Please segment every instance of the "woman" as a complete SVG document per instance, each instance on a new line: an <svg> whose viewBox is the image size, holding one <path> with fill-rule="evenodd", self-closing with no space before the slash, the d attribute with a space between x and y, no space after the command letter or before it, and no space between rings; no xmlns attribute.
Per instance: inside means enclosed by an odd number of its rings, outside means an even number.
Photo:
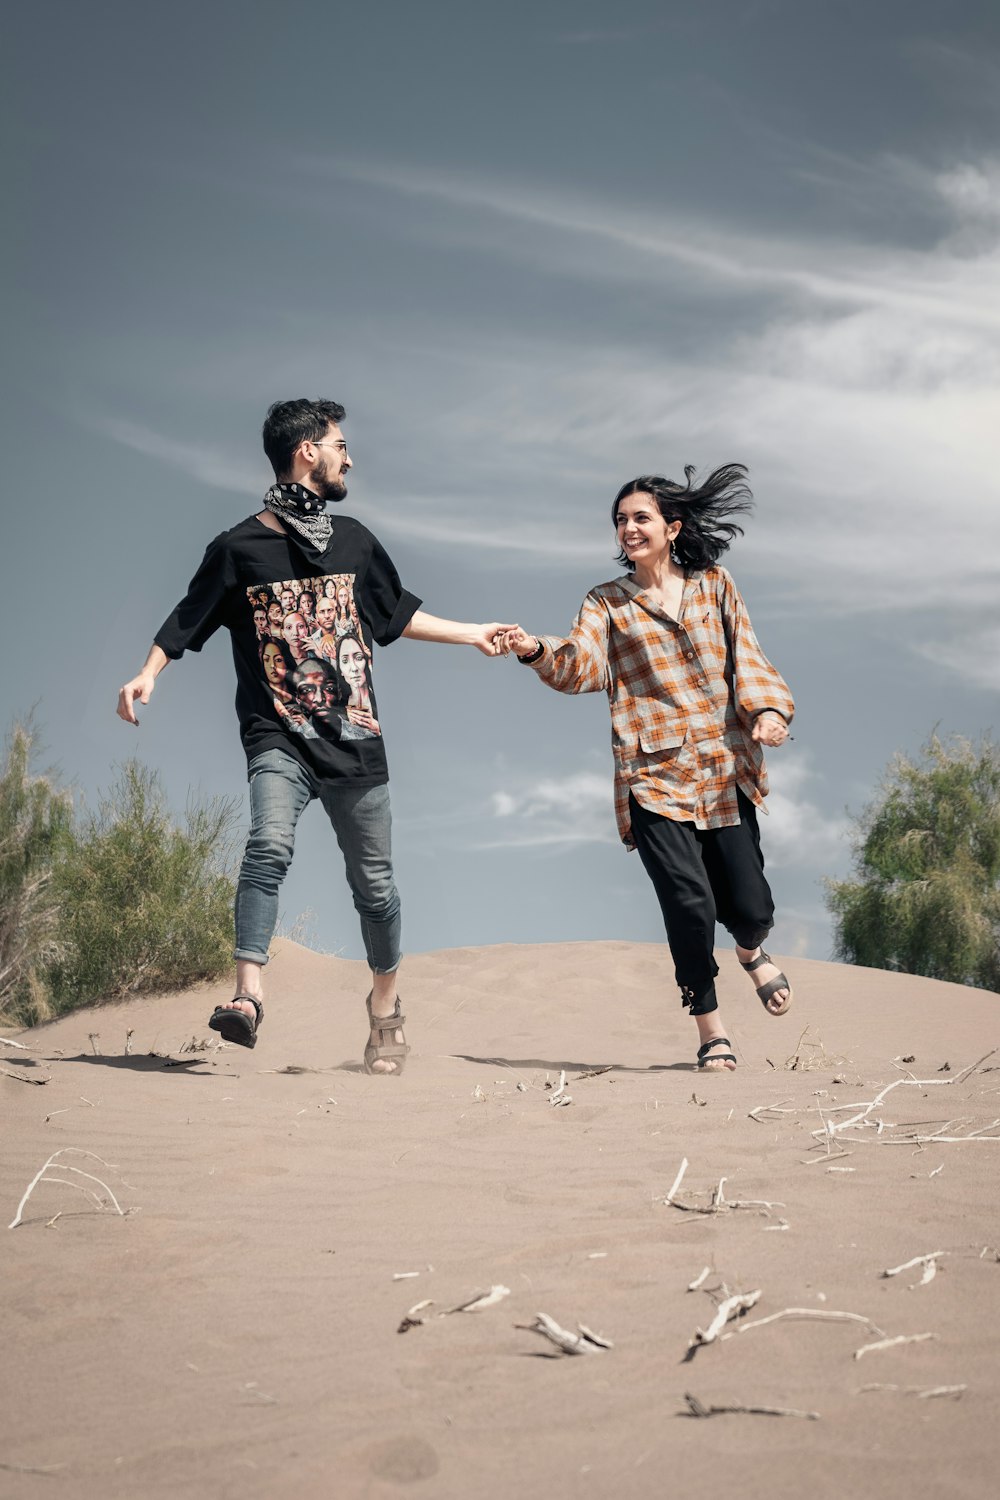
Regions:
<svg viewBox="0 0 1000 1500"><path fill-rule="evenodd" d="M347 720L358 730L364 732L362 737L381 735L380 727L373 713L368 657L361 640L357 635L350 633L340 637L337 649L337 673L341 694L341 700L346 703Z"/></svg>
<svg viewBox="0 0 1000 1500"><path fill-rule="evenodd" d="M349 633L361 636L353 599L353 593L351 588L347 583L341 582L336 589L334 628L335 633L339 638Z"/></svg>
<svg viewBox="0 0 1000 1500"><path fill-rule="evenodd" d="M699 1032L698 1069L709 1071L733 1070L737 1064L720 1018L713 980L718 972L713 952L716 919L728 928L766 1011L781 1016L792 1002L792 986L760 946L773 925L773 901L764 873L755 812L769 790L761 747L784 744L794 707L787 685L761 652L734 581L718 561L742 528L732 518L753 508L743 464L719 467L698 487L688 466L685 487L655 475L636 478L619 491L611 511L626 575L589 591L568 639L531 636L518 627L502 643L558 692L607 691L611 704L617 823L625 847L637 849L660 902L683 1004L695 1018Z"/></svg>

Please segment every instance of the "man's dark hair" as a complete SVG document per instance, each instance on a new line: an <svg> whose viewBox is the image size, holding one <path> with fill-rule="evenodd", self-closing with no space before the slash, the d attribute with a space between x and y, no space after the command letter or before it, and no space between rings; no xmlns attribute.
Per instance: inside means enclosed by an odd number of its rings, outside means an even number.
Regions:
<svg viewBox="0 0 1000 1500"><path fill-rule="evenodd" d="M667 523L680 519L682 525L672 549L677 561L685 568L704 569L716 563L736 535L743 535L743 528L731 517L751 512L754 500L745 478L747 471L743 464L726 464L712 471L700 485L693 484L695 468L685 465L686 486L660 476L641 476L623 486L616 496L612 509L612 520L617 529L619 503L633 494L649 494ZM622 550L616 560L630 571L636 566Z"/></svg>
<svg viewBox="0 0 1000 1500"><path fill-rule="evenodd" d="M319 442L331 425L339 425L346 415L344 407L332 400L299 398L301 399L276 402L269 408L262 430L263 446L277 479L281 480L289 474L294 452L303 441Z"/></svg>

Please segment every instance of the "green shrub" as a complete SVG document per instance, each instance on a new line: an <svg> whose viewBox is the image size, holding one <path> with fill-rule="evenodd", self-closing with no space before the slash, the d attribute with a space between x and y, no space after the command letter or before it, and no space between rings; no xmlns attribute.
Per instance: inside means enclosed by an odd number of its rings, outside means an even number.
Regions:
<svg viewBox="0 0 1000 1500"><path fill-rule="evenodd" d="M855 880L827 883L827 903L836 918L836 956L850 963L894 970L1000 990L1000 750L987 738L978 748L959 738L946 744L934 734L924 749L920 763L897 755L886 774L876 800L855 822Z"/></svg>
<svg viewBox="0 0 1000 1500"><path fill-rule="evenodd" d="M68 793L55 787L49 777L31 775L35 732L30 720L24 725L15 725L7 740L4 766L0 778L0 1021L8 1024L43 1019L46 1013L44 974L50 964L60 958L63 948L58 897L53 888L53 865L71 837L72 807Z"/></svg>
<svg viewBox="0 0 1000 1500"><path fill-rule="evenodd" d="M178 988L220 975L231 963L234 848L238 801L191 802L180 826L169 815L158 776L133 760L125 763L95 813L75 815L70 794L46 776L31 773L35 734L31 720L12 729L0 778L0 1023L27 1025L97 1001L157 990Z"/></svg>
<svg viewBox="0 0 1000 1500"><path fill-rule="evenodd" d="M117 780L94 813L84 818L55 865L53 887L60 904L65 949L62 957L47 967L52 1008L57 1014L102 999L185 986L218 975L231 963L233 936L232 853L238 803L221 799L189 805L181 828L171 822L157 775L132 759L121 767Z"/></svg>

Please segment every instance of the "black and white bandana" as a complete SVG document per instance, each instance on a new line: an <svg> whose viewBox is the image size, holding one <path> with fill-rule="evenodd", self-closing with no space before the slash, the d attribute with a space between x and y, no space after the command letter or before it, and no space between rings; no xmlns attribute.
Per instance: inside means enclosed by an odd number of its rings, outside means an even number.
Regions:
<svg viewBox="0 0 1000 1500"><path fill-rule="evenodd" d="M327 501L300 484L294 482L274 484L264 497L264 506L278 517L286 527L292 528L319 554L325 552L330 540L333 524L331 519L325 512Z"/></svg>

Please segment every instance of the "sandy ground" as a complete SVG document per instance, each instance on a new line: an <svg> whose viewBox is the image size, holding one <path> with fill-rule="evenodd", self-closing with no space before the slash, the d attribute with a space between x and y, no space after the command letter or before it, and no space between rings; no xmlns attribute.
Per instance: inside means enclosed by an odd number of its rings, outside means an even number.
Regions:
<svg viewBox="0 0 1000 1500"><path fill-rule="evenodd" d="M1000 1044L1000 998L961 987L815 962L788 962L797 1000L786 1018L768 1018L730 954L720 954L722 1007L742 1066L724 1077L693 1073L694 1027L669 993L663 949L610 942L457 950L408 958L402 987L413 1053L400 1080L363 1074L365 969L283 942L270 969L267 1014L256 1050L220 1046L204 1023L226 986L101 1008L19 1035L27 1051L0 1046L4 1147L0 1178L2 1226L51 1152L63 1152L30 1197L17 1229L0 1228L4 1340L0 1492L11 1497L281 1497L642 1496L981 1497L995 1494L1000 1441L1000 1209L1000 1050L962 1074ZM572 1358L526 1327L540 1314L603 1334L615 1347ZM726 1295L756 1292L760 1300L721 1340L689 1350ZM99 1176L125 1213L74 1192L69 1165ZM691 1416L686 1393L708 1406L745 1405L819 1414ZM445 1313L498 1284L510 1293L482 1311ZM883 1271L935 1251L936 1275L922 1284L923 1265L886 1279ZM828 1315L748 1325L794 1307ZM426 1298L425 1322L399 1333L404 1314ZM892 1084L899 1084L860 1122L832 1135ZM863 1346L902 1336L914 1339L856 1357ZM563 1069L571 1104L550 1102ZM664 1202L686 1157L677 1204Z"/></svg>

